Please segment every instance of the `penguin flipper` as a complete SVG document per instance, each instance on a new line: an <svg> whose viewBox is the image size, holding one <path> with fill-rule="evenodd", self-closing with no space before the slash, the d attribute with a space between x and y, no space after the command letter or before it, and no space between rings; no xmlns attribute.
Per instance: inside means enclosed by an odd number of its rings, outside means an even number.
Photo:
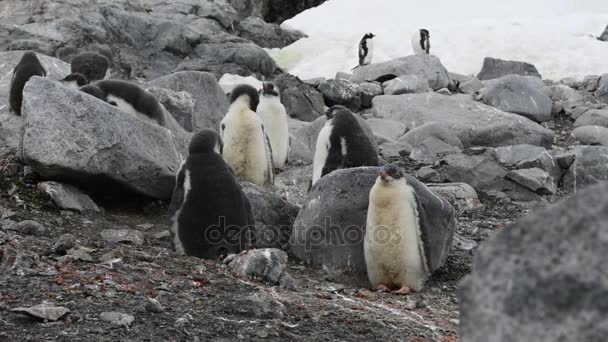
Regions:
<svg viewBox="0 0 608 342"><path fill-rule="evenodd" d="M265 177L267 181L267 186L273 186L274 184L274 163L273 159L272 146L269 138L265 131L264 125L262 124L261 123L261 127L266 144L265 148L266 150L267 160L266 177Z"/></svg>
<svg viewBox="0 0 608 342"><path fill-rule="evenodd" d="M171 202L168 211L169 217L173 218L174 216L181 206L184 200L185 192L184 188L185 170L185 160L181 165L176 177L176 182L172 196Z"/></svg>

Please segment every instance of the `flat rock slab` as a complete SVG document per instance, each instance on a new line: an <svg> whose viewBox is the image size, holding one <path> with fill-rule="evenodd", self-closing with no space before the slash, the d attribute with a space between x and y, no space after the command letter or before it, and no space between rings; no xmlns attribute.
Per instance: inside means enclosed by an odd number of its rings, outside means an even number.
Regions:
<svg viewBox="0 0 608 342"><path fill-rule="evenodd" d="M533 76L540 78L542 77L534 65L525 62L504 60L503 60L497 58L485 57L481 72L476 76L481 80L486 80L498 78L507 75L516 74L514 75Z"/></svg>
<svg viewBox="0 0 608 342"><path fill-rule="evenodd" d="M257 249L244 252L237 255L231 255L224 261L233 272L242 277L249 279L254 278L258 278L272 284L278 284L283 276L286 268L288 258L287 253L278 249Z"/></svg>
<svg viewBox="0 0 608 342"><path fill-rule="evenodd" d="M38 184L38 188L48 194L58 207L69 210L74 210L80 212L88 211L99 212L101 211L92 199L75 187L63 183L48 181L50 182L42 182Z"/></svg>
<svg viewBox="0 0 608 342"><path fill-rule="evenodd" d="M23 314L41 321L57 321L71 311L65 307L57 306L52 306L45 304L40 304L35 306L29 307L20 307L10 310L17 313Z"/></svg>
<svg viewBox="0 0 608 342"><path fill-rule="evenodd" d="M597 145L608 146L608 127L593 125L588 125L575 128L572 133L573 136L584 145Z"/></svg>
<svg viewBox="0 0 608 342"><path fill-rule="evenodd" d="M101 313L100 318L102 321L117 325L129 327L134 321L135 320L134 316L118 312L105 312Z"/></svg>

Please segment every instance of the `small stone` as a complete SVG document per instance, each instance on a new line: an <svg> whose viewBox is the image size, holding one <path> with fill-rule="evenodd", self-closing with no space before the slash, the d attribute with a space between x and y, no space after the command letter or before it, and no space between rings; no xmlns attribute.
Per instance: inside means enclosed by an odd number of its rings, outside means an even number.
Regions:
<svg viewBox="0 0 608 342"><path fill-rule="evenodd" d="M424 182L439 182L441 178L440 174L436 169L435 171L432 167L426 166L419 169L416 173L416 178L417 178Z"/></svg>
<svg viewBox="0 0 608 342"><path fill-rule="evenodd" d="M41 304L34 306L26 308L27 307L20 307L10 310L13 312L24 314L31 317L41 321L56 321L71 311L64 307L60 307L50 306L46 304Z"/></svg>
<svg viewBox="0 0 608 342"><path fill-rule="evenodd" d="M15 224L11 226L11 230L17 231L22 234L38 236L43 234L46 230L42 225L34 221L30 220L26 220Z"/></svg>
<svg viewBox="0 0 608 342"><path fill-rule="evenodd" d="M75 260L87 262L92 262L94 261L93 257L89 254L88 249L86 249L82 247L76 247L78 248L73 248L67 251L67 253L64 258L64 260Z"/></svg>
<svg viewBox="0 0 608 342"><path fill-rule="evenodd" d="M124 243L136 245L142 245L144 241L144 237L140 231L124 229L120 230L105 230L100 233L101 237L106 241L110 243Z"/></svg>
<svg viewBox="0 0 608 342"><path fill-rule="evenodd" d="M145 224L141 224L136 226L137 229L141 231L146 231L154 227L154 224L147 223Z"/></svg>
<svg viewBox="0 0 608 342"><path fill-rule="evenodd" d="M157 300L152 298L148 298L145 307L146 310L153 313L161 313L165 311L165 310L161 303Z"/></svg>
<svg viewBox="0 0 608 342"><path fill-rule="evenodd" d="M186 315L176 320L175 324L173 325L177 328L183 328L188 325L189 325L193 318L190 314L186 314Z"/></svg>
<svg viewBox="0 0 608 342"><path fill-rule="evenodd" d="M62 234L55 243L53 247L53 249L57 255L66 255L68 251L76 246L76 239L73 235L69 234Z"/></svg>
<svg viewBox="0 0 608 342"><path fill-rule="evenodd" d="M118 312L104 312L99 316L102 321L117 325L128 327L132 324L135 318L133 316L126 314Z"/></svg>
<svg viewBox="0 0 608 342"><path fill-rule="evenodd" d="M153 237L156 239L164 241L170 241L171 239L171 234L169 230L165 230L163 231L153 235Z"/></svg>
<svg viewBox="0 0 608 342"><path fill-rule="evenodd" d="M258 318L281 318L284 316L285 308L284 304L274 299L270 296L264 293L257 293L247 297L243 303L239 307L242 312L246 313Z"/></svg>
<svg viewBox="0 0 608 342"><path fill-rule="evenodd" d="M464 251L468 251L472 250L478 246L478 243L470 239L464 237L457 233L455 233L453 242L453 246L459 249Z"/></svg>

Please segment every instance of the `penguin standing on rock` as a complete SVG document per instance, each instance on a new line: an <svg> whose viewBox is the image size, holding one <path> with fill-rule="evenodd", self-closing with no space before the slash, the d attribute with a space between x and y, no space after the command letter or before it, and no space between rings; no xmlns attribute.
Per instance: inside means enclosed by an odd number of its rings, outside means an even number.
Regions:
<svg viewBox="0 0 608 342"><path fill-rule="evenodd" d="M82 86L79 90L117 107L122 111L133 115L144 121L161 126L166 126L164 109L157 99L150 93L133 83L121 80L103 80Z"/></svg>
<svg viewBox="0 0 608 342"><path fill-rule="evenodd" d="M313 174L311 186L315 184L320 178L333 171L338 169L358 167L363 166L376 166L379 164L378 155L369 138L362 129L353 113L345 107L337 105L330 108L326 113L328 120L321 130L317 139L315 152L313 160Z"/></svg>
<svg viewBox="0 0 608 342"><path fill-rule="evenodd" d="M255 112L260 102L258 91L252 86L243 84L235 87L231 93L230 101L231 103L228 112L220 124L220 131L224 146L222 155L226 161L233 169L238 178L251 182L259 186L272 187L274 180L272 154L270 143L261 119Z"/></svg>
<svg viewBox="0 0 608 342"><path fill-rule="evenodd" d="M287 163L290 148L289 143L289 136L287 116L285 108L281 102L278 89L273 83L265 82L261 91L261 99L256 112L261 118L271 146L273 163L275 169L280 169Z"/></svg>
<svg viewBox="0 0 608 342"><path fill-rule="evenodd" d="M33 76L46 76L46 71L37 57L35 53L31 51L27 51L22 56L20 60L14 69L10 85L9 96L9 110L20 116L21 112L23 96L23 90L27 81Z"/></svg>
<svg viewBox="0 0 608 342"><path fill-rule="evenodd" d="M234 174L230 168L221 157L222 143L218 134L210 129L203 129L194 135L189 146L189 155L180 167L176 179L176 183L169 209L173 222L171 231L173 247L178 254L194 256L206 259L217 259L230 254L236 254L255 245L255 223L251 205Z"/></svg>
<svg viewBox="0 0 608 342"><path fill-rule="evenodd" d="M373 42L373 38L376 36L372 33L366 33L360 41L358 50L359 64L358 66L352 69L353 70L359 67L366 65L371 64L373 56L373 48L374 50Z"/></svg>
<svg viewBox="0 0 608 342"><path fill-rule="evenodd" d="M430 54L430 32L426 29L421 29L415 33L412 37L412 47L414 54L419 55L426 55Z"/></svg>
<svg viewBox="0 0 608 342"><path fill-rule="evenodd" d="M364 246L364 253L369 281L373 288L383 291L395 289L397 294L408 294L414 291L420 291L429 275L444 264L451 246L456 223L454 209L446 200L438 196L414 178L406 175L398 167L389 164L382 168L376 181L370 192Z"/></svg>

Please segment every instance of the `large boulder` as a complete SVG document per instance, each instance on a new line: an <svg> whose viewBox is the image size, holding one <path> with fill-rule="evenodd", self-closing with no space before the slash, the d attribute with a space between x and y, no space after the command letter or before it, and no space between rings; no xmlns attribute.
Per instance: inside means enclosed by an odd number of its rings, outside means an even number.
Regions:
<svg viewBox="0 0 608 342"><path fill-rule="evenodd" d="M264 48L282 48L289 45L306 36L302 32L286 30L282 28L277 24L266 23L263 19L252 16L238 22L235 28L238 36L248 39L260 46Z"/></svg>
<svg viewBox="0 0 608 342"><path fill-rule="evenodd" d="M565 189L574 192L591 185L608 181L608 147L604 146L575 146L573 150L574 156L574 161L569 168L563 179L563 185Z"/></svg>
<svg viewBox="0 0 608 342"><path fill-rule="evenodd" d="M576 119L575 124L574 122L574 127L591 126L599 126L608 127L608 110L591 109L586 111Z"/></svg>
<svg viewBox="0 0 608 342"><path fill-rule="evenodd" d="M312 86L303 82L298 78L289 74L282 74L274 80L281 93L281 101L285 107L287 114L291 117L298 120L311 122L324 115L324 103L322 94Z"/></svg>
<svg viewBox="0 0 608 342"><path fill-rule="evenodd" d="M376 118L371 118L365 121L369 125L377 140L383 139L384 140L397 140L405 134L407 127L403 124L399 122L391 120Z"/></svg>
<svg viewBox="0 0 608 342"><path fill-rule="evenodd" d="M584 145L597 145L608 146L608 127L588 125L575 128L572 133L573 136Z"/></svg>
<svg viewBox="0 0 608 342"><path fill-rule="evenodd" d="M359 67L354 70L352 81L356 83L360 83L371 80L375 80L382 76L390 74L399 76L410 75L417 76L419 80L426 80L430 88L434 90L445 88L449 85L450 81L447 71L436 56L428 55L413 55L381 63L367 65Z"/></svg>
<svg viewBox="0 0 608 342"><path fill-rule="evenodd" d="M178 92L184 91L192 95L194 102L194 108L189 118L173 114L179 122L184 121L183 128L188 131L193 132L206 128L218 130L221 121L227 111L229 106L229 102L221 87L219 85L214 75L206 72L190 71L183 71L164 76L147 83L145 87L157 87L169 89Z"/></svg>
<svg viewBox="0 0 608 342"><path fill-rule="evenodd" d="M552 145L554 137L553 132L528 119L516 114L506 113L492 107L473 101L471 97L466 95L445 96L433 93L426 94L411 94L395 96L386 95L375 97L373 101L376 116L401 122L407 125L409 129L434 121L440 122L456 135L465 147L478 146L489 146L493 147L520 144L527 144L548 147Z"/></svg>
<svg viewBox="0 0 608 342"><path fill-rule="evenodd" d="M44 178L73 184L90 191L107 193L127 190L154 198L163 199L170 198L175 182L175 175L182 159L186 156L185 142L189 140L189 135L179 128L170 115L166 115L168 122L175 131L145 122L87 94L66 87L55 81L40 77L33 77L24 88L24 130L20 148L21 158Z"/></svg>
<svg viewBox="0 0 608 342"><path fill-rule="evenodd" d="M537 122L543 122L548 121L551 117L553 102L547 94L548 91L543 83L538 78L530 76L508 75L494 80L480 91L480 98L482 102L506 112L519 114Z"/></svg>
<svg viewBox="0 0 608 342"><path fill-rule="evenodd" d="M598 38L598 40L604 41L608 41L608 25L607 25L603 32Z"/></svg>
<svg viewBox="0 0 608 342"><path fill-rule="evenodd" d="M330 266L349 269L360 272L366 272L366 266L363 250L363 245L369 201L369 193L377 177L378 167L363 167L335 171L324 177L312 188L303 207L294 223L291 245L291 252L298 258L310 264ZM454 209L446 200L438 196L413 177L406 175L407 182L414 190L418 207L420 227L422 236L428 238L433 248L429 251L425 242L425 251L430 270L434 271L442 265L448 254L455 228Z"/></svg>
<svg viewBox="0 0 608 342"><path fill-rule="evenodd" d="M318 6L327 0L301 0L294 2L288 2L281 0L227 0L237 11L241 19L251 16L257 16L264 19L265 21L273 23L281 23L310 8Z"/></svg>
<svg viewBox="0 0 608 342"><path fill-rule="evenodd" d="M549 151L542 147L529 145L512 145L495 148L496 157L498 162L509 169L518 168L516 169L538 168L547 172L556 180L562 179L562 170L553 156Z"/></svg>
<svg viewBox="0 0 608 342"><path fill-rule="evenodd" d="M532 76L540 78L542 77L534 65L524 62L503 60L495 58L485 57L481 72L477 76L478 79L485 80L493 79L508 75L515 74L513 75Z"/></svg>
<svg viewBox="0 0 608 342"><path fill-rule="evenodd" d="M387 82L386 88L384 90L385 95L398 95L410 93L422 93L430 91L430 89L427 80L420 80L417 76L413 75L404 75Z"/></svg>
<svg viewBox="0 0 608 342"><path fill-rule="evenodd" d="M357 85L345 79L340 79L338 80L330 80L320 83L317 88L323 95L325 103L328 107L335 105L342 105L350 109L351 111L356 112L360 110L361 106L361 96Z"/></svg>
<svg viewBox="0 0 608 342"><path fill-rule="evenodd" d="M608 103L608 74L603 74L599 80L599 82L598 87L594 94L598 99L605 103Z"/></svg>
<svg viewBox="0 0 608 342"><path fill-rule="evenodd" d="M606 304L608 293L608 259L604 250L608 241L605 222L608 218L608 185L602 185L587 190L543 211L529 215L499 232L496 237L482 245L474 260L472 274L462 283L460 306L460 341L467 342L530 341L546 342L561 341L603 341L608 334L608 308Z"/></svg>

